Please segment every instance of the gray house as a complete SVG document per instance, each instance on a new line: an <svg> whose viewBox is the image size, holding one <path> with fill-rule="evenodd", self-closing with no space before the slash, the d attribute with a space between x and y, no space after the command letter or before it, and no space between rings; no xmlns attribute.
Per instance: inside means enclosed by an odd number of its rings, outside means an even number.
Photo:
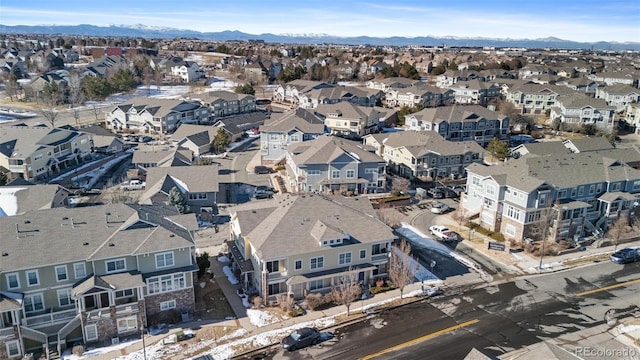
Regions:
<svg viewBox="0 0 640 360"><path fill-rule="evenodd" d="M177 188L182 194L191 211L198 212L203 208L212 208L216 206L217 194L219 190L218 177L218 165L209 165L207 166L197 166L157 167L148 169L146 179L146 188L138 202L142 204L165 204L172 188Z"/></svg>
<svg viewBox="0 0 640 360"><path fill-rule="evenodd" d="M377 191L385 187L385 160L374 153L374 149L353 141L331 136L321 136L313 140L291 144L287 147L286 162L288 176L291 188L299 192L348 193L368 193Z"/></svg>
<svg viewBox="0 0 640 360"><path fill-rule="evenodd" d="M280 116L274 113L270 119L266 120L264 124L260 126L260 148L263 161L278 161L284 159L286 152L287 146L293 143L306 141L314 139L324 133L324 121L310 111L299 108L285 113Z"/></svg>

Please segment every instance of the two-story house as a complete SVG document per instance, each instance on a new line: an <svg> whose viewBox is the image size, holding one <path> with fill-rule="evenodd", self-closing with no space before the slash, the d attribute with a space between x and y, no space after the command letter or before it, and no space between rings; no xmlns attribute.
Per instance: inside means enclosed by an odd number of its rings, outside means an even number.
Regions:
<svg viewBox="0 0 640 360"><path fill-rule="evenodd" d="M183 61L176 64L172 64L171 69L171 75L174 79L178 79L181 83L188 83L196 81L200 79L204 74L197 63L192 61Z"/></svg>
<svg viewBox="0 0 640 360"><path fill-rule="evenodd" d="M77 165L90 156L92 148L91 134L73 130L58 128L51 128L44 126L35 126L31 127L23 124L0 125L0 167L8 170L10 178L22 177L27 180L42 180L50 178L71 166Z"/></svg>
<svg viewBox="0 0 640 360"><path fill-rule="evenodd" d="M640 103L630 103L632 104L628 104L625 110L625 119L627 123L635 127L637 132L639 128L640 130Z"/></svg>
<svg viewBox="0 0 640 360"><path fill-rule="evenodd" d="M556 98L560 95L569 95L576 92L567 87L551 85L546 85L530 83L526 83L519 86L509 88L506 92L506 100L512 103L517 110L524 114L544 114L547 109L551 109L555 104Z"/></svg>
<svg viewBox="0 0 640 360"><path fill-rule="evenodd" d="M622 111L628 104L640 102L640 90L624 84L615 84L596 89L595 98L604 99L608 105L615 106L617 111Z"/></svg>
<svg viewBox="0 0 640 360"><path fill-rule="evenodd" d="M325 126L331 134L347 138L352 138L357 139L365 135L379 131L381 115L379 111L371 107L364 107L345 102L341 102L334 104L322 104L317 106L314 113L324 120Z"/></svg>
<svg viewBox="0 0 640 360"><path fill-rule="evenodd" d="M477 105L456 105L436 108L428 108L406 116L405 123L409 130L424 131L435 131L441 135L445 140L456 141L460 141L473 140L484 147L494 138L501 140L506 140L508 135L509 125L509 118L499 113Z"/></svg>
<svg viewBox="0 0 640 360"><path fill-rule="evenodd" d="M413 86L420 81L401 77L389 77L391 78L373 79L367 82L366 85L369 88L382 91L385 93L393 89L407 88Z"/></svg>
<svg viewBox="0 0 640 360"><path fill-rule="evenodd" d="M484 105L490 100L499 98L501 94L501 88L494 84L489 82L485 82L478 79L467 81L459 81L453 86L449 87L454 93L455 102L458 104L475 104Z"/></svg>
<svg viewBox="0 0 640 360"><path fill-rule="evenodd" d="M255 96L248 94L242 94L226 91L212 91L197 95L198 98L204 105L209 107L210 117L215 118L239 114L252 112L256 111L256 101Z"/></svg>
<svg viewBox="0 0 640 360"><path fill-rule="evenodd" d="M143 328L174 318L194 310L194 274L197 270L191 224L195 224L194 215L180 215L168 208L150 208L138 205L114 204L81 208L59 208L36 211L9 217L0 217L1 246L0 277L0 359L20 358L27 353L45 354L47 358L78 342L86 344L113 344L123 338L138 337Z"/></svg>
<svg viewBox="0 0 640 360"><path fill-rule="evenodd" d="M397 88L392 88L385 93L385 105L392 107L404 107L402 106L413 107L417 106L426 107L431 107L449 105L454 102L454 91L449 89L443 89L426 85L420 84L409 87Z"/></svg>
<svg viewBox="0 0 640 360"><path fill-rule="evenodd" d="M211 152L211 149L213 141L218 132L219 128L214 126L208 125L182 124L170 137L172 142L179 147L188 149L192 151L195 157Z"/></svg>
<svg viewBox="0 0 640 360"><path fill-rule="evenodd" d="M277 300L277 294L291 294L295 298L302 298L310 293L327 292L340 281L340 277L353 275L360 281L366 284L386 275L388 271L389 253L395 237L391 229L379 220L369 201L353 198L334 199L311 194L288 197L282 200L270 200L249 208L239 207L231 216L229 249L234 260L233 264L245 289L256 289L263 298L271 302Z"/></svg>
<svg viewBox="0 0 640 360"><path fill-rule="evenodd" d="M601 128L609 128L613 127L615 112L616 108L606 104L605 100L601 99L595 99L583 94L578 93L570 95L556 97L556 106L552 107L550 113L550 120L559 118L561 122L574 125L593 124Z"/></svg>
<svg viewBox="0 0 640 360"><path fill-rule="evenodd" d="M193 123L197 124L207 122L209 118L209 108L196 101L192 101L172 99L162 99L142 97L137 97L115 107L106 114L106 123L108 128L120 131L127 129L137 131L143 133L153 133L166 134L171 133L177 129L182 123Z"/></svg>
<svg viewBox="0 0 640 360"><path fill-rule="evenodd" d="M620 215L628 212L640 198L640 170L631 167L623 160L614 160L618 158L640 159L636 149L610 149L572 153L559 153L542 156L528 155L501 165L489 166L473 164L467 168L467 194L460 204L471 213L479 214L479 221L482 226L494 231L500 231L508 238L519 240L528 237L540 239L538 222L543 221L553 222L549 233L552 239L561 240L590 235L594 232L604 233L608 225Z"/></svg>
<svg viewBox="0 0 640 360"><path fill-rule="evenodd" d="M260 134L260 145L262 160L276 162L285 158L287 146L294 143L312 140L324 134L325 131L324 120L319 117L312 112L304 109L299 108L287 112L278 116L274 114L259 128Z"/></svg>
<svg viewBox="0 0 640 360"><path fill-rule="evenodd" d="M369 193L377 191L385 186L386 180L384 159L374 153L374 150L357 142L331 136L321 136L313 140L291 144L287 148L286 160L287 172L291 188L299 192L340 192Z"/></svg>
<svg viewBox="0 0 640 360"><path fill-rule="evenodd" d="M367 88L355 87L338 86L332 87L311 90L301 95L299 102L299 108L313 109L322 104L334 104L340 102L349 102L361 106L373 107L383 96L382 92L378 90Z"/></svg>
<svg viewBox="0 0 640 360"><path fill-rule="evenodd" d="M313 90L335 87L335 85L323 82L297 79L289 82L283 85L278 85L273 93L272 99L277 102L286 103L291 105L297 107L303 94L305 94Z"/></svg>
<svg viewBox="0 0 640 360"><path fill-rule="evenodd" d="M448 176L466 176L464 168L474 162L482 162L484 158L484 150L476 141L463 141L455 142L446 140L440 135L433 131L406 131L402 132L373 134L363 137L363 143L375 148L377 153L387 162L387 171L407 178L426 177L433 179Z"/></svg>
<svg viewBox="0 0 640 360"><path fill-rule="evenodd" d="M199 213L202 208L213 208L216 206L217 196L219 189L219 166L217 165L195 166L179 166L155 167L147 169L146 176L146 186L144 192L139 199L139 204L163 204L167 202L170 191L175 187L183 196L191 212Z"/></svg>

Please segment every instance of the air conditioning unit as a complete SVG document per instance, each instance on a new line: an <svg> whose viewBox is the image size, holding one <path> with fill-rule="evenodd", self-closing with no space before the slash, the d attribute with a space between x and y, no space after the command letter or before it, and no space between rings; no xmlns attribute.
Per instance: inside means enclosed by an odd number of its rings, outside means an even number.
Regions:
<svg viewBox="0 0 640 360"><path fill-rule="evenodd" d="M119 337L115 337L111 339L112 346L113 345L119 344Z"/></svg>

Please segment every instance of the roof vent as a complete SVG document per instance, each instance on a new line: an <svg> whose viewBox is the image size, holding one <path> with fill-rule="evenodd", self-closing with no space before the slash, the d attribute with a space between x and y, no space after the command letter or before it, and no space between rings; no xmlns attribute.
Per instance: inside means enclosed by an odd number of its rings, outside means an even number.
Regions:
<svg viewBox="0 0 640 360"><path fill-rule="evenodd" d="M67 218L66 216L61 219L63 220L68 220L68 216Z"/></svg>
<svg viewBox="0 0 640 360"><path fill-rule="evenodd" d="M3 252L2 255L4 257L8 256L9 254L7 252Z"/></svg>
<svg viewBox="0 0 640 360"><path fill-rule="evenodd" d="M107 246L111 247L115 247L115 244L113 243L109 243L109 245Z"/></svg>
<svg viewBox="0 0 640 360"><path fill-rule="evenodd" d="M83 245L85 246L89 245L89 242L84 242Z"/></svg>
<svg viewBox="0 0 640 360"><path fill-rule="evenodd" d="M171 238L175 237L175 234L172 233L168 236Z"/></svg>
<svg viewBox="0 0 640 360"><path fill-rule="evenodd" d="M32 222L29 220L25 220L24 222L25 224L29 224Z"/></svg>
<svg viewBox="0 0 640 360"><path fill-rule="evenodd" d="M255 214L256 212L256 210L252 210L251 212Z"/></svg>

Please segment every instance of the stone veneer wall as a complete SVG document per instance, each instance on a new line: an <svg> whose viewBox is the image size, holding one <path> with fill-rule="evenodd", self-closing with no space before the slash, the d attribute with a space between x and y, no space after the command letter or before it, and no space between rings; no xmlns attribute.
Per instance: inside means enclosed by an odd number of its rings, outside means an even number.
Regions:
<svg viewBox="0 0 640 360"><path fill-rule="evenodd" d="M169 319L171 311L160 311L160 303L165 301L176 300L176 306L175 310L179 314L185 312L193 312L195 305L195 295L193 287L180 290L160 294L148 295L145 298L147 319L148 318L151 323L163 322Z"/></svg>
<svg viewBox="0 0 640 360"><path fill-rule="evenodd" d="M0 341L0 359L8 359L7 349L6 347L6 343L10 341L19 340L18 335L17 328L14 324L13 329L13 336L9 336L4 338ZM16 359L20 359L20 357L16 357ZM22 352L24 352L24 349L21 349ZM18 345L22 347L22 344Z"/></svg>

